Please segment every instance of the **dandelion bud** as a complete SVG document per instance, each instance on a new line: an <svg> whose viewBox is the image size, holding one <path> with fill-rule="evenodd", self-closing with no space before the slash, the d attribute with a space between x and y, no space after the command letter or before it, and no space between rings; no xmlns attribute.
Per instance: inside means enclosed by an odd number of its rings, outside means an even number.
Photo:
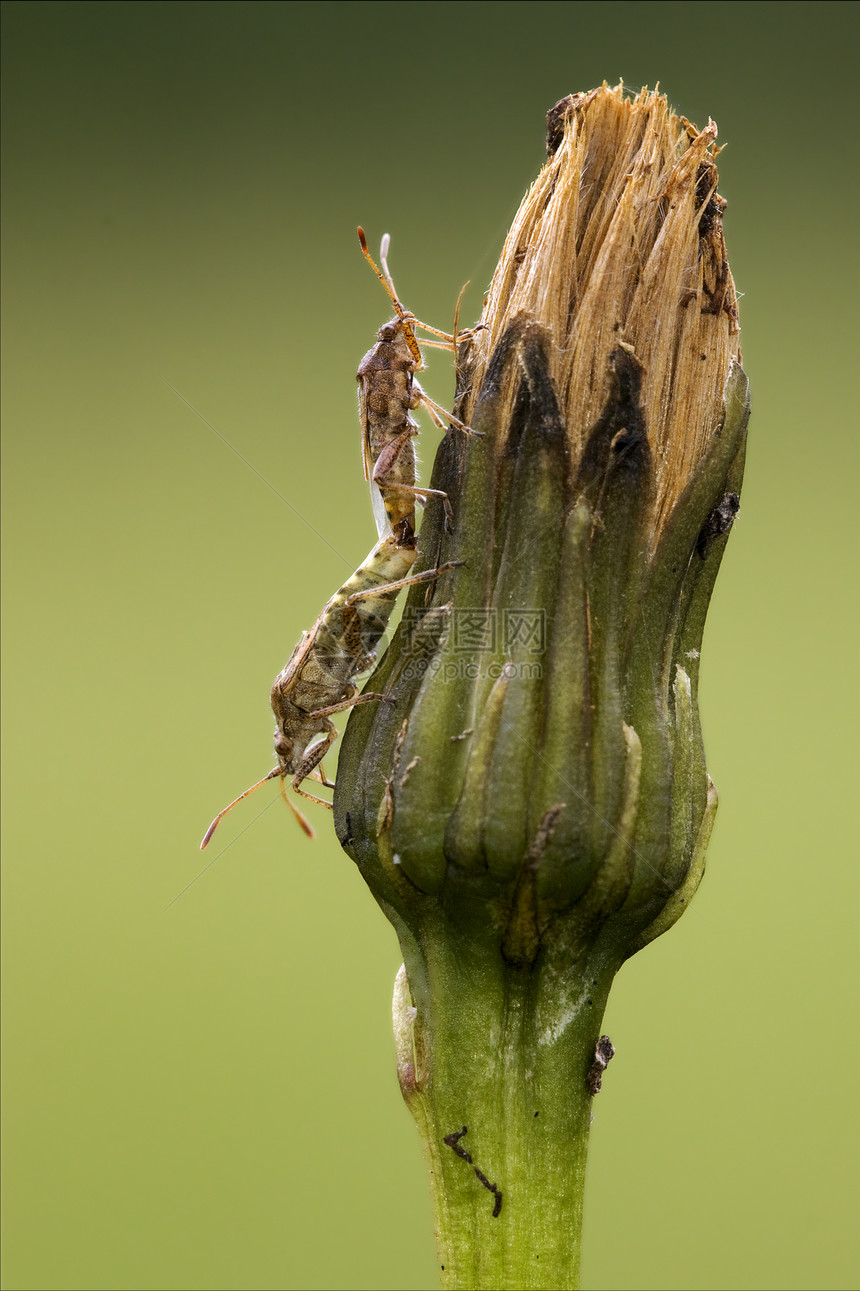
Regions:
<svg viewBox="0 0 860 1291"><path fill-rule="evenodd" d="M480 437L449 431L437 457L432 484L451 498L454 533L431 504L419 539L423 565L465 562L436 583L414 589L398 634L369 685L395 702L356 709L346 733L337 781L336 818L342 840L400 936L405 963L397 1010L404 1093L418 1118L436 1183L441 1256L451 1286L576 1286L581 1188L595 1057L606 995L619 964L678 919L699 882L717 800L704 763L697 704L699 653L708 600L738 503L748 411L747 382L739 363L737 300L723 241L724 200L717 195L716 125L697 131L654 91L631 98L607 86L563 99L548 115L547 161L514 220L487 296L481 326L460 351L456 412ZM547 1281L532 1281L536 1255Z"/></svg>

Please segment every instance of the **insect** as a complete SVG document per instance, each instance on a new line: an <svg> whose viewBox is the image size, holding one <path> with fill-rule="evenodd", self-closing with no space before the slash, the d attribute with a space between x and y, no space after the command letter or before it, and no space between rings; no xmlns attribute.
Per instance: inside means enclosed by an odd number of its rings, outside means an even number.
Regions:
<svg viewBox="0 0 860 1291"><path fill-rule="evenodd" d="M279 765L235 799L214 818L201 843L201 851L207 845L222 817L251 793L272 778L280 778L282 795L306 833L313 838L311 825L286 795L286 779L297 794L332 809L330 803L300 787L310 776L329 789L335 786L325 778L320 763L338 735L330 716L361 703L384 700L385 696L370 692L359 694L353 678L370 667L400 591L405 587L437 579L443 573L463 563L449 562L415 575L409 574L417 554L414 539L402 544L392 535L385 535L342 587L330 598L311 629L304 634L271 688L271 704L276 720L274 748Z"/></svg>
<svg viewBox="0 0 860 1291"><path fill-rule="evenodd" d="M421 344L456 351L458 342L471 336L473 329L457 334L458 303L452 335L422 323L399 302L387 262L390 240L387 233L381 241L381 271L369 253L363 229L357 229L363 254L383 285L395 308L395 318L377 331L377 342L365 355L357 371L365 478L370 482L373 508L380 538L389 533L406 540L415 527L415 502L434 496L440 498L445 510L446 526L451 529L452 511L446 493L415 484L416 462L413 440L420 428L409 413L423 405L434 424L444 432L447 428L445 420L466 434L477 434L429 397L415 378L415 373L425 368L415 329L420 328L442 340L422 340Z"/></svg>
<svg viewBox="0 0 860 1291"><path fill-rule="evenodd" d="M300 787L310 777L329 789L335 787L324 775L321 762L339 734L330 717L360 703L384 700L384 696L370 692L359 694L354 679L371 666L401 589L432 580L463 562L450 562L415 575L409 574L417 556L414 517L415 500L438 495L450 514L447 496L441 491L416 487L413 437L419 430L408 411L424 403L435 423L445 429L440 413L465 432L473 433L428 397L413 377L424 365L413 327L422 327L444 340L424 343L456 350L457 328L452 336L421 324L399 303L387 265L388 235L382 240L382 274L369 254L362 229L358 230L363 252L394 303L396 318L378 332L377 344L367 353L358 370L366 478L372 479L375 512L380 540L346 583L329 599L310 631L305 633L272 686L270 698L276 721L274 748L279 764L215 816L200 845L205 848L222 818L247 796L272 778L280 778L282 795L307 835L314 836L310 824L286 794L287 777L296 794L330 808L332 804Z"/></svg>

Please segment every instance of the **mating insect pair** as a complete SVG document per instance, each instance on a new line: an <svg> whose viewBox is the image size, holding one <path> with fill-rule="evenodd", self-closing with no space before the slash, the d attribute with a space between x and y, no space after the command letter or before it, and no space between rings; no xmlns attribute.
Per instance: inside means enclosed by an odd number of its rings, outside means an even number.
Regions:
<svg viewBox="0 0 860 1291"><path fill-rule="evenodd" d="M413 440L419 427L409 414L423 404L436 425L445 430L444 418L466 434L475 433L434 402L421 388L414 375L425 366L414 330L421 327L441 340L421 343L452 350L471 333L457 334L458 303L452 336L421 323L400 304L387 264L388 234L382 240L380 271L369 253L363 231L358 230L362 251L394 303L395 318L377 332L377 343L365 356L357 372L365 476L369 481L380 540L347 582L330 598L310 631L305 633L271 688L271 704L276 719L275 750L279 765L228 805L213 820L200 845L205 848L224 814L270 779L280 778L282 795L307 834L313 836L311 826L286 795L286 779L297 794L330 808L332 804L300 787L308 777L331 789L320 764L338 735L331 716L361 703L386 700L384 695L359 691L353 680L370 667L400 591L407 586L435 580L458 563L451 562L415 575L409 574L416 558L415 503L436 495L442 501L449 526L452 512L446 494L416 485L416 460Z"/></svg>

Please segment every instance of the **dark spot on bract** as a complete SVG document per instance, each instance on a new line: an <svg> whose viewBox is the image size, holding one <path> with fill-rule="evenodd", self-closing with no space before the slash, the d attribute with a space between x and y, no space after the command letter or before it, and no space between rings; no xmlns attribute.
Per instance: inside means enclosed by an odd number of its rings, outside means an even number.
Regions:
<svg viewBox="0 0 860 1291"><path fill-rule="evenodd" d="M716 507L711 512L701 530L697 542L696 549L700 558L704 559L713 541L717 538L726 534L731 528L739 509L739 495L734 492L727 492Z"/></svg>

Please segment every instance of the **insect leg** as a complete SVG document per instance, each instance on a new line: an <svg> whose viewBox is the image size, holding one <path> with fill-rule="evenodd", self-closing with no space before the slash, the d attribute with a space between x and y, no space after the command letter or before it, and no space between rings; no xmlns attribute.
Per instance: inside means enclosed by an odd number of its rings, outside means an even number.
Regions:
<svg viewBox="0 0 860 1291"><path fill-rule="evenodd" d="M396 493L409 493L423 501L432 496L440 498L445 512L445 527L447 532L453 532L453 512L447 495L444 491L387 480L386 477L393 468L401 451L409 441L419 433L417 429L409 428L387 444L378 457L372 475L372 479L382 492L388 489Z"/></svg>
<svg viewBox="0 0 860 1291"><path fill-rule="evenodd" d="M403 449L419 432L417 427L410 426L385 445L378 457L373 470L372 478L376 483L381 484L385 477L392 468Z"/></svg>
<svg viewBox="0 0 860 1291"><path fill-rule="evenodd" d="M425 338L421 338L421 344L423 347L434 348L451 352L453 352L455 348L453 343L438 341L432 341Z"/></svg>
<svg viewBox="0 0 860 1291"><path fill-rule="evenodd" d="M443 491L423 486L408 486L397 484L397 489L401 492L407 492L415 495L423 505L429 497L436 497L441 500L444 511L444 522L446 533L454 533L453 518L453 510L447 494Z"/></svg>
<svg viewBox="0 0 860 1291"><path fill-rule="evenodd" d="M291 786L295 793L311 801L321 805L333 812L333 806L330 802L304 790L300 786L300 782L294 777ZM298 810L293 807L293 810Z"/></svg>
<svg viewBox="0 0 860 1291"><path fill-rule="evenodd" d="M440 338L445 342L447 347L453 348L454 339L453 335L431 326L424 323L418 319L414 319L412 326L415 328L420 328ZM422 341L421 344L432 344L432 342L426 342Z"/></svg>
<svg viewBox="0 0 860 1291"><path fill-rule="evenodd" d="M312 774L310 778L317 780L323 787L333 788L335 787L334 782L329 781L325 773L321 763Z"/></svg>
<svg viewBox="0 0 860 1291"><path fill-rule="evenodd" d="M357 600L397 592L405 587L435 580L448 570L463 567L465 561L450 561L432 569L386 584L369 589L352 593L345 601L346 605L354 604ZM364 694L358 698L364 699Z"/></svg>
<svg viewBox="0 0 860 1291"><path fill-rule="evenodd" d="M378 701L391 703L395 702L382 694L371 692L363 692L340 702L314 711L309 715L314 718L327 717L337 712L345 711L363 702Z"/></svg>
<svg viewBox="0 0 860 1291"><path fill-rule="evenodd" d="M315 769L322 760L338 736L338 731L328 722L328 729L323 740L312 748L302 761L295 773L291 782L292 789L301 796L327 807L331 811L332 804L321 798L304 790L300 787L303 781L312 775Z"/></svg>
<svg viewBox="0 0 860 1291"><path fill-rule="evenodd" d="M455 314L455 328L454 333L450 334L430 326L415 318L411 320L413 328L419 328L441 338L441 343L421 339L420 344L441 348L456 350L460 342L471 338L474 333L485 328L485 324L479 324L461 331L458 328L459 309L462 296L469 284L467 282L462 289L458 298Z"/></svg>
<svg viewBox="0 0 860 1291"><path fill-rule="evenodd" d="M418 391L420 401L425 407L431 419L438 428L445 432L448 428L443 418L449 423L466 434L473 436L479 436L483 433L466 425L434 400L414 381L413 388Z"/></svg>

